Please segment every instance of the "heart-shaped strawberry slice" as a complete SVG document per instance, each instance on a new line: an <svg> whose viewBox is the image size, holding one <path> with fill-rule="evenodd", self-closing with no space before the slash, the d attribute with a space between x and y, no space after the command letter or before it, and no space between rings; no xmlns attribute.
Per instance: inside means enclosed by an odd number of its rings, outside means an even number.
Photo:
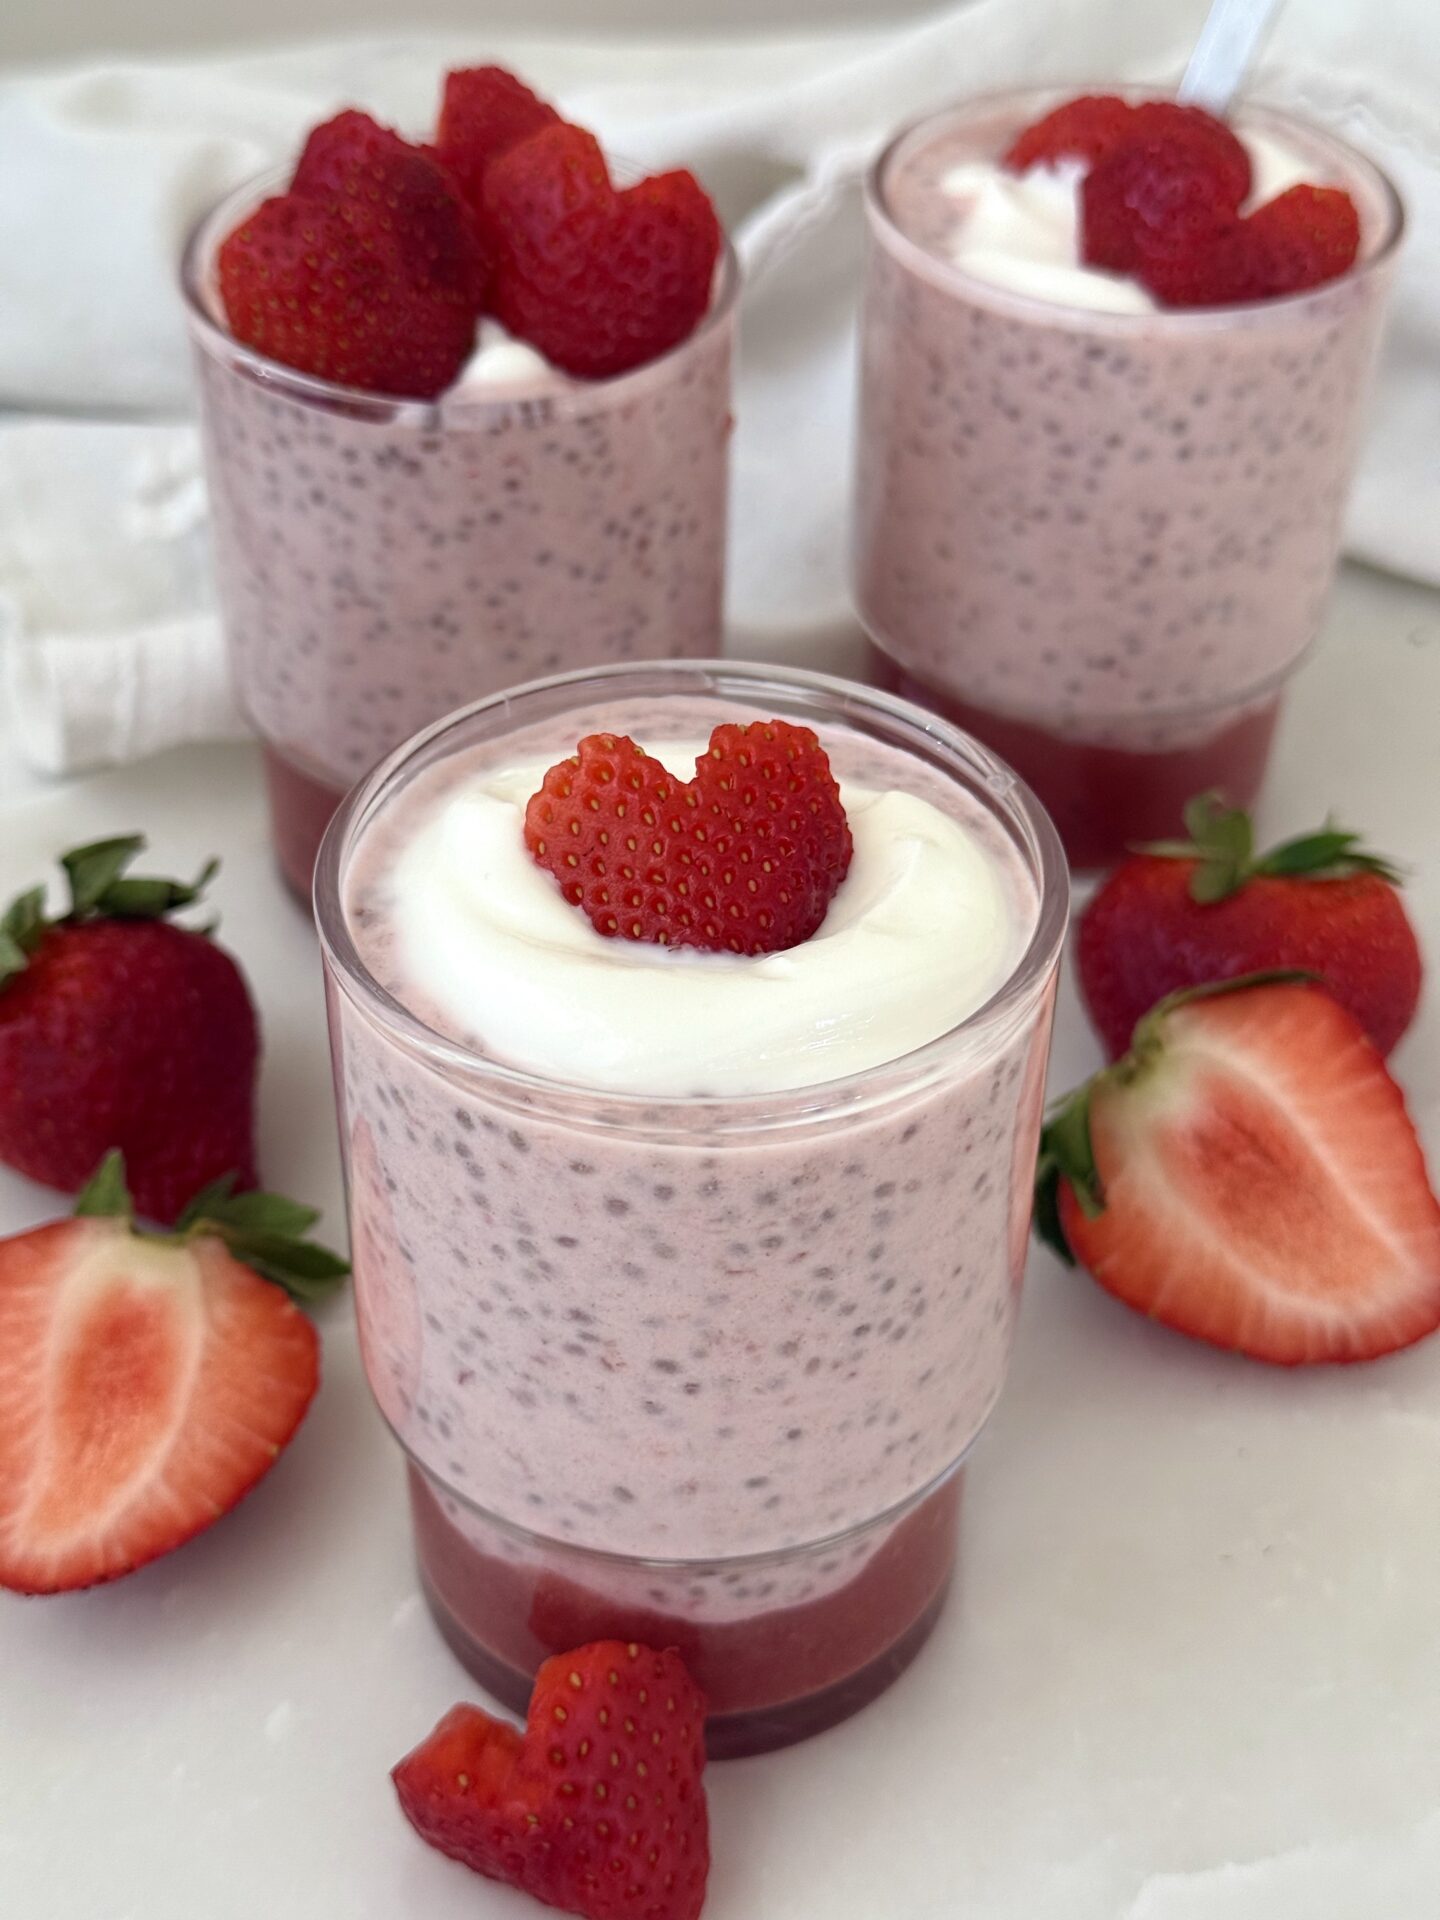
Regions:
<svg viewBox="0 0 1440 1920"><path fill-rule="evenodd" d="M816 933L849 866L854 844L828 756L811 728L775 720L718 725L691 781L681 781L627 736L591 735L580 741L576 754L552 767L525 810L525 839L530 852L603 936L758 956L796 946Z"/></svg>
<svg viewBox="0 0 1440 1920"><path fill-rule="evenodd" d="M584 130L563 123L551 125L512 146L489 164L483 178L481 225L496 264L492 305L497 318L513 333L529 341L560 369L583 378L609 377L645 363L672 349L692 332L708 308L722 235L713 206L693 176L684 170L651 177L621 191L613 187L599 143Z"/></svg>
<svg viewBox="0 0 1440 1920"><path fill-rule="evenodd" d="M485 1876L520 1888L548 1904L598 1920L695 1920L703 1906L709 1865L708 1816L703 1788L705 1700L674 1652L657 1653L632 1643L608 1640L548 1659L537 1674L524 1734L473 1706L458 1705L392 1774L405 1815L426 1842Z"/></svg>

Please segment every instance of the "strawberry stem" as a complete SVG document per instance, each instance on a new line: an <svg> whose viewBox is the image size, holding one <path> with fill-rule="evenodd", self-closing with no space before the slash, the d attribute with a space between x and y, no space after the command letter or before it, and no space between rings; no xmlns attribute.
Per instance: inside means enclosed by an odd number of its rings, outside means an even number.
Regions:
<svg viewBox="0 0 1440 1920"><path fill-rule="evenodd" d="M312 1304L335 1290L350 1271L349 1262L305 1237L320 1217L318 1210L276 1194L258 1191L234 1194L235 1175L229 1174L204 1187L187 1206L172 1231L142 1232L134 1226L133 1204L126 1182L123 1154L112 1149L77 1198L74 1210L77 1216L123 1218L140 1237L172 1245L207 1237L220 1239L232 1256L303 1304Z"/></svg>
<svg viewBox="0 0 1440 1920"><path fill-rule="evenodd" d="M1226 808L1217 793L1206 793L1192 799L1184 809L1184 823L1190 839L1139 844L1133 851L1157 857L1183 859L1197 862L1188 890L1196 904L1215 904L1237 892L1251 879L1260 875L1322 881L1372 873L1393 885L1403 884L1403 872L1389 859L1364 850L1360 835L1328 822L1322 828L1281 843L1260 856L1255 856L1252 822L1243 810Z"/></svg>

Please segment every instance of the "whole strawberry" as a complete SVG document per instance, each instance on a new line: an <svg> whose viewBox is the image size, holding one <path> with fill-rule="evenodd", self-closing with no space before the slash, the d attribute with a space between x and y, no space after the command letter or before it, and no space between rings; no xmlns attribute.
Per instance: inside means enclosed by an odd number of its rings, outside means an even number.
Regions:
<svg viewBox="0 0 1440 1920"><path fill-rule="evenodd" d="M1399 877L1391 862L1362 850L1357 835L1330 825L1256 855L1249 817L1207 795L1192 801L1184 813L1189 839L1144 846L1107 878L1080 918L1076 947L1077 972L1084 1002L1111 1058L1122 1055L1141 1016L1166 995L1191 987L1279 967L1312 973L1354 1014L1382 1054L1391 1051L1413 1018L1421 989L1422 965L1418 943L1397 892Z"/></svg>
<svg viewBox="0 0 1440 1920"><path fill-rule="evenodd" d="M524 1733L467 1704L453 1707L423 1743L397 1765L392 1775L404 1813L424 1841L483 1875L522 1889L548 1905L598 1920L696 1920L703 1906L709 1865L708 1818L703 1784L705 1700L676 1655L620 1641L601 1641L547 1659L537 1674Z"/></svg>
<svg viewBox="0 0 1440 1920"><path fill-rule="evenodd" d="M0 1586L33 1595L70 1591L118 1578L179 1547L228 1512L269 1471L304 1417L320 1378L316 1328L296 1306L330 1292L347 1270L346 1262L305 1238L317 1214L277 1194L235 1193L228 1179L195 1194L172 1235L136 1231L121 1155L106 1157L77 1203L74 1216L0 1242Z"/></svg>
<svg viewBox="0 0 1440 1920"><path fill-rule="evenodd" d="M43 885L19 897L0 922L0 1159L31 1178L64 1191L77 1192L112 1147L125 1154L137 1210L150 1220L172 1222L199 1187L228 1174L241 1189L255 1185L254 1104L259 1042L255 1011L237 963L205 934L170 923L168 915L197 901L217 867L212 861L191 885L131 875L127 870L146 842L137 834L92 844L61 856L71 895L67 912L48 919Z"/></svg>

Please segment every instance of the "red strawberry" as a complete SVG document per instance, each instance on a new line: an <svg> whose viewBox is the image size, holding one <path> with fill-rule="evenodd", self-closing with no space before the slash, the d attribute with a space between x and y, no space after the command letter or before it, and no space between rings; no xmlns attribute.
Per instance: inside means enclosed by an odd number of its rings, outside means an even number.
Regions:
<svg viewBox="0 0 1440 1920"><path fill-rule="evenodd" d="M77 1204L77 1217L0 1241L0 1585L31 1594L65 1591L115 1579L182 1545L233 1507L268 1471L296 1431L318 1385L318 1336L285 1291L312 1298L336 1283L345 1264L302 1238L316 1214L270 1194L235 1195L221 1182L198 1196L173 1237L134 1231L121 1156L112 1154Z"/></svg>
<svg viewBox="0 0 1440 1920"><path fill-rule="evenodd" d="M1170 100L1154 100L1137 104L1127 136L1142 142L1162 141L1177 153L1182 151L1207 164L1216 181L1219 192L1231 209L1238 209L1252 191L1252 168L1248 152L1242 141L1226 123L1204 109Z"/></svg>
<svg viewBox="0 0 1440 1920"><path fill-rule="evenodd" d="M690 783L682 782L628 738L596 734L581 740L576 755L552 767L526 809L525 841L537 863L554 875L571 904L582 908L598 933L663 944L758 955L798 945L816 932L851 862L852 838L828 758L812 729L777 721L718 725Z"/></svg>
<svg viewBox="0 0 1440 1920"><path fill-rule="evenodd" d="M1024 129L1014 139L1002 159L1005 167L1021 173L1034 166L1052 164L1064 160L1082 160L1092 165L1128 133L1135 108L1116 95L1086 95L1064 102Z"/></svg>
<svg viewBox="0 0 1440 1920"><path fill-rule="evenodd" d="M197 900L216 868L213 861L192 885L130 876L125 871L146 843L138 835L78 848L62 857L72 896L69 911L57 921L45 918L43 887L21 896L0 922L0 1159L44 1184L74 1193L112 1146L126 1154L139 1210L147 1218L171 1222L199 1186L228 1172L241 1187L255 1184L254 1102L259 1043L255 1011L237 963L205 934L169 924L164 916Z"/></svg>
<svg viewBox="0 0 1440 1920"><path fill-rule="evenodd" d="M557 366L584 379L610 377L661 356L690 335L707 310L723 235L706 193L688 172L668 172L617 192L593 135L559 123L521 140L489 165L483 185L483 226L497 257L494 313L511 332L531 342Z"/></svg>
<svg viewBox="0 0 1440 1920"><path fill-rule="evenodd" d="M1065 160L1081 160L1092 168L1124 144L1157 142L1176 155L1183 153L1208 165L1233 211L1250 193L1251 166L1244 144L1224 122L1203 109L1168 100L1129 103L1114 95L1093 95L1066 101L1016 136L1002 162L1014 171Z"/></svg>
<svg viewBox="0 0 1440 1920"><path fill-rule="evenodd" d="M485 1876L519 1888L547 1904L597 1920L695 1920L703 1907L709 1862L707 1809L703 1786L705 1701L675 1654L609 1640L550 1658L537 1673L525 1734L466 1704L453 1707L424 1742L397 1765L392 1774L404 1814L426 1842Z"/></svg>
<svg viewBox="0 0 1440 1920"><path fill-rule="evenodd" d="M1142 848L1106 879L1080 918L1076 950L1079 985L1091 1017L1112 1059L1125 1051L1135 1024L1158 1000L1181 989L1268 969L1291 968L1314 974L1355 1015L1382 1053L1391 1051L1415 1014L1422 979L1421 951L1396 889L1399 876L1388 861L1361 850L1357 836L1329 825L1255 856L1250 819L1241 811L1226 811L1213 796L1201 796L1184 811L1190 839Z"/></svg>
<svg viewBox="0 0 1440 1920"><path fill-rule="evenodd" d="M451 384L473 349L485 269L475 233L452 182L435 160L356 111L348 111L310 134L289 193L267 200L225 239L216 258L220 294L235 337L280 363L337 383L391 394L430 398Z"/></svg>
<svg viewBox="0 0 1440 1920"><path fill-rule="evenodd" d="M496 65L448 72L445 78L435 144L437 155L448 168L471 210L479 215L484 176L491 162L501 153L546 126L558 123L561 116L510 72Z"/></svg>
<svg viewBox="0 0 1440 1920"><path fill-rule="evenodd" d="M1082 255L1087 263L1112 271L1144 274L1151 261L1188 260L1206 252L1235 225L1239 199L1232 197L1232 185L1205 149L1172 142L1162 137L1126 139L1092 167L1081 186Z"/></svg>
<svg viewBox="0 0 1440 1920"><path fill-rule="evenodd" d="M1301 184L1291 188L1252 213L1243 224L1245 250L1255 298L1275 297L1304 290L1342 276L1354 263L1359 251L1360 231L1358 211L1347 192Z"/></svg>
<svg viewBox="0 0 1440 1920"><path fill-rule="evenodd" d="M290 195L318 200L342 214L361 245L397 268L403 287L413 293L428 292L443 310L472 315L485 289L477 234L454 177L437 154L413 145L366 114L352 109L315 128L308 136L290 185Z"/></svg>
<svg viewBox="0 0 1440 1920"><path fill-rule="evenodd" d="M1249 302L1262 297L1262 290L1247 242L1247 220L1237 220L1217 230L1203 245L1173 253L1155 250L1136 267L1137 276L1161 305L1176 308L1211 307Z"/></svg>
<svg viewBox="0 0 1440 1920"><path fill-rule="evenodd" d="M1043 1134L1037 1190L1037 1225L1043 1236L1128 1305L1190 1336L1281 1365L1363 1360L1412 1344L1440 1326L1440 1211L1403 1097L1358 1023L1318 984L1272 974L1172 997L1141 1021L1130 1053L1064 1102Z"/></svg>

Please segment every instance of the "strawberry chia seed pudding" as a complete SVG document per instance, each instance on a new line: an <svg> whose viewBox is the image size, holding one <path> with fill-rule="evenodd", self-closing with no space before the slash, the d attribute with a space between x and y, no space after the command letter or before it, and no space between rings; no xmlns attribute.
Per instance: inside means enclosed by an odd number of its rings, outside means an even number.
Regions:
<svg viewBox="0 0 1440 1920"><path fill-rule="evenodd" d="M1100 864L1135 837L1173 831L1186 796L1215 786L1243 805L1260 785L1283 685L1315 637L1326 601L1402 217L1393 189L1368 161L1321 131L1256 107L1236 115L1258 203L1301 180L1347 189L1360 218L1359 257L1350 272L1303 292L1231 306L1161 308L1137 279L1084 266L1077 255L1078 173L1045 167L1017 176L999 158L1049 100L1030 94L993 97L932 118L902 134L879 160L869 191L870 255L862 327L862 389L855 533L855 593L883 682L952 715L1013 761L1049 807L1076 864Z"/></svg>
<svg viewBox="0 0 1440 1920"><path fill-rule="evenodd" d="M326 824L347 787L410 734L456 706L539 674L636 658L713 655L721 638L737 265L727 247L717 270L710 311L690 337L659 359L605 379L575 380L487 320L470 367L436 399L403 399L313 378L255 352L228 333L213 276L217 244L280 176L235 195L207 217L190 242L184 267L222 614L239 702L264 745L278 860L290 887L308 901L314 856Z"/></svg>
<svg viewBox="0 0 1440 1920"><path fill-rule="evenodd" d="M899 702L817 676L710 663L566 677L469 709L394 756L347 803L323 849L316 886L347 1167L361 1342L373 1391L409 1458L419 1554L428 1596L447 1637L491 1690L523 1703L536 1662L551 1651L610 1633L680 1646L710 1700L712 1752L777 1746L852 1712L904 1668L937 1616L954 1562L961 1464L1001 1391L1023 1265L1057 961L1068 905L1062 853L1046 818L1001 765L958 733ZM716 723L764 717L814 724L830 757L855 837L854 860L813 939L779 953L744 958L600 937L525 851L520 823L544 770L595 730L631 735L684 779Z"/></svg>

